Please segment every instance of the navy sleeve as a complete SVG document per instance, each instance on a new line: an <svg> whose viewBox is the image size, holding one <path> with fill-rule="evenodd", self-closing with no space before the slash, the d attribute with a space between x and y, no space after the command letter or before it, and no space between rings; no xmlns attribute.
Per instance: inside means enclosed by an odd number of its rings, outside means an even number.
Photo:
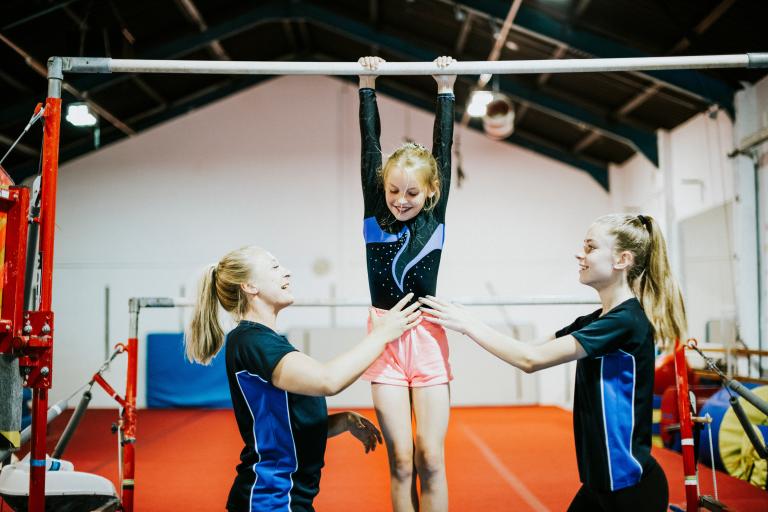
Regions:
<svg viewBox="0 0 768 512"><path fill-rule="evenodd" d="M555 337L558 338L565 336L574 332L580 329L598 317L602 310L599 309L588 315L582 316L577 318L574 322L567 326L562 328L556 332Z"/></svg>
<svg viewBox="0 0 768 512"><path fill-rule="evenodd" d="M440 222L444 222L451 179L451 156L453 137L455 96L451 93L438 94L437 107L433 131L433 146L432 151L437 163L440 179L440 199L434 209L436 219Z"/></svg>
<svg viewBox="0 0 768 512"><path fill-rule="evenodd" d="M359 112L359 119L361 138L361 175L364 203L364 218L368 218L377 214L379 205L383 200L383 188L379 178L379 173L382 163L382 158L380 140L380 121L376 98L375 89L364 88L359 90L360 107Z"/></svg>
<svg viewBox="0 0 768 512"><path fill-rule="evenodd" d="M287 354L298 350L283 337L276 334L271 334L267 333L252 337L247 342L239 345L239 358L245 370L256 374L265 380L271 382L274 369L280 361Z"/></svg>
<svg viewBox="0 0 768 512"><path fill-rule="evenodd" d="M632 317L626 311L612 311L581 328L570 333L577 339L589 356L593 358L602 356L626 347L633 339L635 324Z"/></svg>

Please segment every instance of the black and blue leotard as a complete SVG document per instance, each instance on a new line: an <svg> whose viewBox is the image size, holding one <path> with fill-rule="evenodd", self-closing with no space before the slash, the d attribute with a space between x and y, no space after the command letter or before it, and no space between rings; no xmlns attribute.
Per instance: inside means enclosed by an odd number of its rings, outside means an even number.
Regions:
<svg viewBox="0 0 768 512"><path fill-rule="evenodd" d="M423 210L415 217L404 223L397 220L387 207L383 185L379 174L382 164L380 137L380 121L374 89L360 88L361 172L364 201L364 235L366 246L368 277L372 306L383 309L391 309L406 293L413 292L415 298L436 294L436 285L445 232L445 215L451 176L451 155L454 115L454 94L438 94L432 152L436 160L440 178L440 199L431 210Z"/></svg>

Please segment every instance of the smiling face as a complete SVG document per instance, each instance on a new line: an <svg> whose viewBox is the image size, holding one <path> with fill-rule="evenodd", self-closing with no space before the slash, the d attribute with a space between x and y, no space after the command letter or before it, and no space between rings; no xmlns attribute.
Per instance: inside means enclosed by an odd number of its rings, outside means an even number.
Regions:
<svg viewBox="0 0 768 512"><path fill-rule="evenodd" d="M615 254L614 238L610 234L605 226L598 224L593 224L589 229L585 237L583 249L575 255L579 265L579 282L599 290L614 283L620 279L624 279L624 271L627 267L627 259L630 255L626 252L619 255Z"/></svg>
<svg viewBox="0 0 768 512"><path fill-rule="evenodd" d="M437 163L432 153L423 146L413 143L406 143L394 151L387 160L381 171L382 185L384 189L386 203L389 210L398 221L405 222L415 217L423 210L432 208L440 197L440 184Z"/></svg>
<svg viewBox="0 0 768 512"><path fill-rule="evenodd" d="M435 193L428 191L419 178L417 170L413 169L404 169L398 166L393 166L386 175L384 185L387 205L390 211L397 220L404 222L417 216L422 210L427 199Z"/></svg>
<svg viewBox="0 0 768 512"><path fill-rule="evenodd" d="M291 290L290 271L281 265L271 253L265 251L253 255L251 259L251 278L249 282L243 285L243 289L251 299L260 301L272 307L277 311L290 305L295 301Z"/></svg>

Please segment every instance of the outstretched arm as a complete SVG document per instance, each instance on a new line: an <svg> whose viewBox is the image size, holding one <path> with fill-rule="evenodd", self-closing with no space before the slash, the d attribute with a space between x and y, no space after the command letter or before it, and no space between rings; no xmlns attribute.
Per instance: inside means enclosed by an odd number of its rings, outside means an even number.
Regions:
<svg viewBox="0 0 768 512"><path fill-rule="evenodd" d="M586 357L587 353L573 335L567 335L544 344L532 345L520 341L496 331L476 318L464 306L446 302L429 296L418 300L426 306L421 310L431 316L424 315L423 319L468 336L486 350L508 363L528 373Z"/></svg>
<svg viewBox="0 0 768 512"><path fill-rule="evenodd" d="M451 156L453 137L454 111L455 100L453 92L453 87L457 75L438 74L433 76L437 84L438 91L437 106L433 131L433 146L432 151L437 163L440 176L440 199L435 208L436 215L440 221L444 220L451 179ZM444 56L435 60L436 67L445 71L454 61L452 57Z"/></svg>
<svg viewBox="0 0 768 512"><path fill-rule="evenodd" d="M351 349L326 362L320 362L298 351L285 354L272 372L272 384L278 388L293 393L312 396L329 396L337 394L353 383L374 361L383 351L387 343L399 337L403 332L416 326L421 313L416 309L420 303L416 302L405 308L414 295L410 292L382 317L371 314L374 327L370 334L361 342Z"/></svg>
<svg viewBox="0 0 768 512"><path fill-rule="evenodd" d="M382 186L379 181L378 172L381 167L382 161L380 139L380 122L375 91L375 82L376 76L370 75L359 75L359 94L360 104L359 119L361 138L361 177L364 201L364 218L375 215L378 202L382 200L383 194ZM374 70L385 60L378 57L362 57L358 62L363 68Z"/></svg>

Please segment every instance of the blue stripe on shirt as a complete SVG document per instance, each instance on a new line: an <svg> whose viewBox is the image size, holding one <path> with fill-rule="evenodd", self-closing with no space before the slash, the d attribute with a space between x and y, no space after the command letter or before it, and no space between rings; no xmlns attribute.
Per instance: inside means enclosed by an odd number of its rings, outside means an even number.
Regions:
<svg viewBox="0 0 768 512"><path fill-rule="evenodd" d="M254 449L258 456L258 461L253 467L255 478L250 497L250 511L274 511L283 510L290 511L291 493L293 485L293 474L298 468L295 445L290 420L287 392L275 387L257 375L244 371L236 372L237 381L253 418Z"/></svg>
<svg viewBox="0 0 768 512"><path fill-rule="evenodd" d="M637 484L642 476L642 467L632 454L632 438L634 427L634 399L636 372L634 356L625 352L619 351L601 357L601 388L603 417L611 490L617 490Z"/></svg>

